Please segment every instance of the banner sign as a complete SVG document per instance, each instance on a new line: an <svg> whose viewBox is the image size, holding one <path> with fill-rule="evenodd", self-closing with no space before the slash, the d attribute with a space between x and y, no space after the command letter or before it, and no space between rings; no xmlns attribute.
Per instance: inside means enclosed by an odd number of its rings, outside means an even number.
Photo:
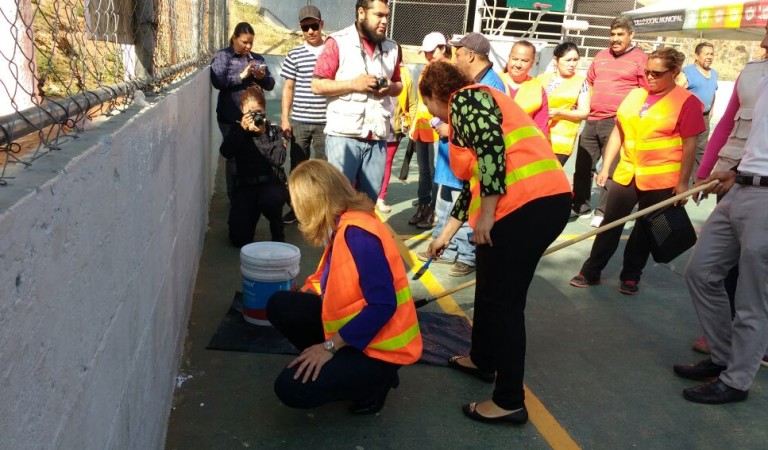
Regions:
<svg viewBox="0 0 768 450"><path fill-rule="evenodd" d="M632 13L631 16L639 33L644 33L660 31L733 29L744 28L759 28L765 26L768 21L768 0L758 0L753 1L730 3L725 3L721 5L697 7L685 9L674 9L661 11L641 13Z"/></svg>

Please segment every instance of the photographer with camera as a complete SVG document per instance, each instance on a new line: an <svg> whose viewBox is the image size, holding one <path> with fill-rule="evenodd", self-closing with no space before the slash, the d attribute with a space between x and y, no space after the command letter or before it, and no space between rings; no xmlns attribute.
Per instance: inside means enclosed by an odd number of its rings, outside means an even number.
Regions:
<svg viewBox="0 0 768 450"><path fill-rule="evenodd" d="M231 198L229 221L229 236L233 245L240 247L252 242L257 223L262 213L270 223L271 240L281 242L285 240L282 218L282 209L288 199L286 184L287 179L282 166L286 158L286 144L281 127L271 124L266 117L266 104L263 90L257 86L251 86L243 92L241 103L243 114L238 127L234 127L225 138L220 148L221 155L229 159L234 158L238 169Z"/></svg>
<svg viewBox="0 0 768 450"><path fill-rule="evenodd" d="M213 56L211 63L211 82L214 88L219 90L216 109L218 125L223 137L227 136L231 129L235 128L242 114L240 107L242 93L250 86L257 85L265 90L270 91L275 87L275 82L262 55L252 52L255 32L251 25L246 22L241 22L236 25L227 48L220 49ZM227 194L231 201L236 169L234 159L228 159L226 163Z"/></svg>
<svg viewBox="0 0 768 450"><path fill-rule="evenodd" d="M401 58L394 41L386 38L387 18L389 10L386 0L358 0L356 4L356 23L328 37L323 51L318 58L312 81L312 93L327 97L328 102L326 114L326 152L329 162L341 170L354 186L375 202L381 189L386 161L386 141L390 133L392 110L392 96L396 96L402 91L402 85L399 65Z"/></svg>

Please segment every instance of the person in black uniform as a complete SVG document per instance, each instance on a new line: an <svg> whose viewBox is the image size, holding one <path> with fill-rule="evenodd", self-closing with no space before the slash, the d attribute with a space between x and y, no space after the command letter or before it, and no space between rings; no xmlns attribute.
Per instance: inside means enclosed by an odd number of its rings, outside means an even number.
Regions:
<svg viewBox="0 0 768 450"><path fill-rule="evenodd" d="M232 196L228 223L230 240L236 246L240 247L252 242L257 222L262 214L270 221L271 240L281 242L285 240L282 218L282 209L288 198L285 173L282 167L286 157L286 142L280 127L272 124L266 119L266 106L264 92L260 86L251 86L243 92L241 103L243 114L239 126L233 127L230 133L225 137L220 149L221 155L226 158L234 158L238 167Z"/></svg>

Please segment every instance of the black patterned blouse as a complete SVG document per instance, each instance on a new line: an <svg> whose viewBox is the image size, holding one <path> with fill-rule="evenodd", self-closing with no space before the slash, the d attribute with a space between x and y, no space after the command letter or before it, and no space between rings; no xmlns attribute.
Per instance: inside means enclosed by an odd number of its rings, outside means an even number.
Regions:
<svg viewBox="0 0 768 450"><path fill-rule="evenodd" d="M453 132L453 143L460 146L474 150L477 155L479 169L482 175L480 179L480 196L501 195L506 193L505 177L506 173L506 156L502 127L502 114L492 95L485 91L474 88L460 91L453 96L450 106L451 124ZM468 213L471 197L469 182L464 180L462 190L451 213L452 217L465 222L468 218Z"/></svg>

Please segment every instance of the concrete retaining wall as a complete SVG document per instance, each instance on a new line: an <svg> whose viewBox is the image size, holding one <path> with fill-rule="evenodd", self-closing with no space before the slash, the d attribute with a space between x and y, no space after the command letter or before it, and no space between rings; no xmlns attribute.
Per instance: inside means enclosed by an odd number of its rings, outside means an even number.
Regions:
<svg viewBox="0 0 768 450"><path fill-rule="evenodd" d="M64 145L61 149L38 160L0 190L0 416L0 447L11 449L150 449L163 447L176 372L183 347L192 294L207 221L207 211L215 166L211 153L210 85L208 71L202 69L184 80L167 95L142 110L135 106Z"/></svg>

